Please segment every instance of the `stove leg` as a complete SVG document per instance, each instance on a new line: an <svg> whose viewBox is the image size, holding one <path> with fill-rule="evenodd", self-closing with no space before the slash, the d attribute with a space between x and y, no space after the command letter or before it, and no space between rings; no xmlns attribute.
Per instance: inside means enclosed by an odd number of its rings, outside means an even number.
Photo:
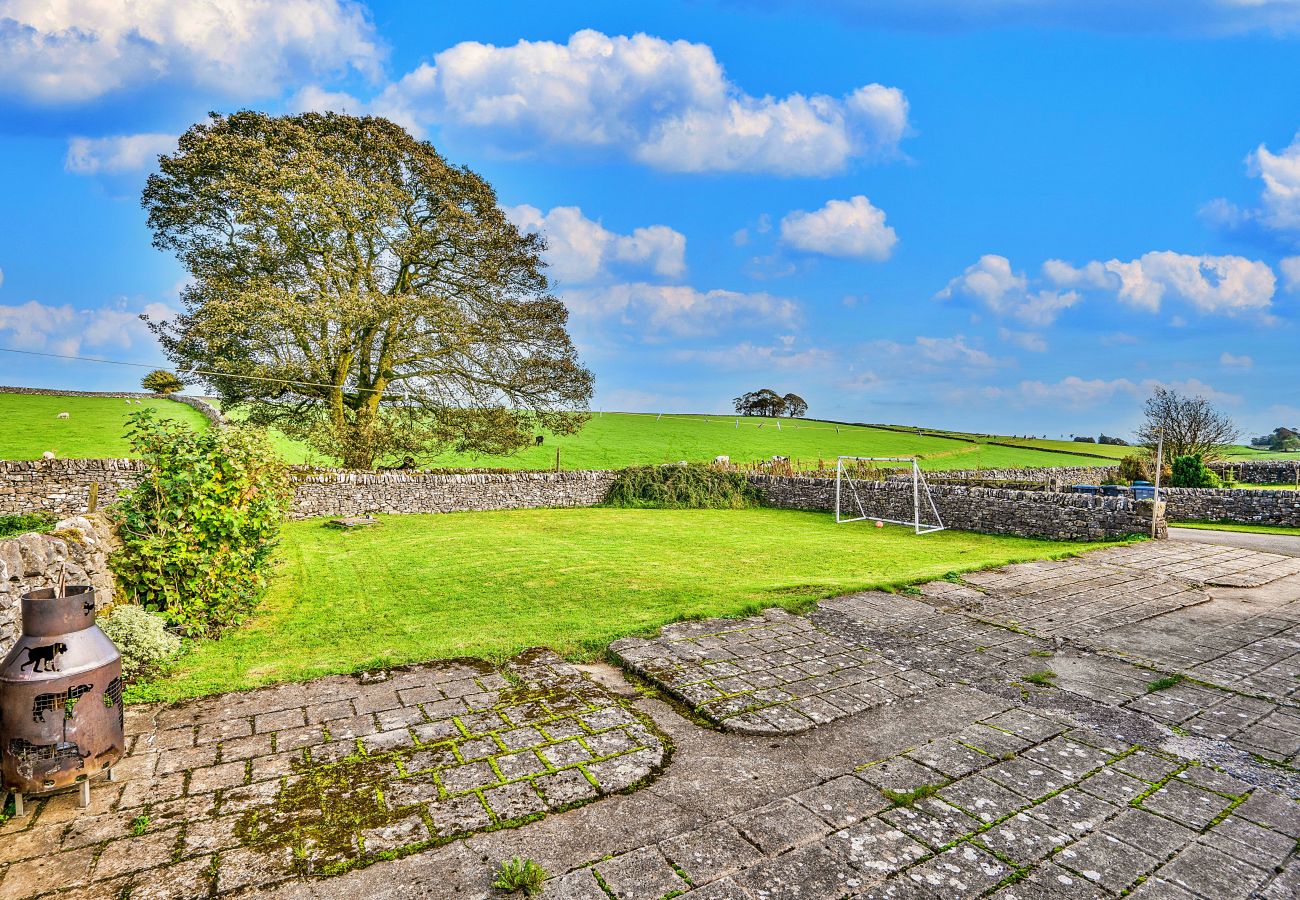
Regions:
<svg viewBox="0 0 1300 900"><path fill-rule="evenodd" d="M80 782L80 790L78 804L79 808L87 808L90 804L90 787L89 778Z"/></svg>

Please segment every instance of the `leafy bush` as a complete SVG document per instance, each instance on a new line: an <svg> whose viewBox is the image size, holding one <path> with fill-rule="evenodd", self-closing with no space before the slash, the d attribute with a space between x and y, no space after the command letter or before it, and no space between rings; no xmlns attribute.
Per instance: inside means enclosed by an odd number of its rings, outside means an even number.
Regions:
<svg viewBox="0 0 1300 900"><path fill-rule="evenodd" d="M1206 467L1200 454L1190 454L1176 457L1173 461L1169 481L1170 486L1186 488L1215 488L1221 485L1220 479L1216 474Z"/></svg>
<svg viewBox="0 0 1300 900"><path fill-rule="evenodd" d="M291 493L285 467L261 429L226 427L197 431L183 422L158 419L151 409L132 414L128 434L133 452L146 464L146 473L135 488L126 492L113 510L122 547L111 560L124 594L134 602L159 611L190 636L216 636L223 629L237 623L255 607L265 589L273 553Z"/></svg>
<svg viewBox="0 0 1300 900"><path fill-rule="evenodd" d="M178 377L170 371L160 369L151 371L142 379L141 384L144 389L160 394L170 394L181 390L184 386Z"/></svg>
<svg viewBox="0 0 1300 900"><path fill-rule="evenodd" d="M618 473L606 496L605 505L614 507L683 509L687 508L738 509L758 506L759 493L743 474L700 464L628 467Z"/></svg>
<svg viewBox="0 0 1300 900"><path fill-rule="evenodd" d="M1118 470L1118 478L1125 483L1130 483L1141 480L1151 481L1149 460L1142 456L1135 454L1131 454L1120 459Z"/></svg>
<svg viewBox="0 0 1300 900"><path fill-rule="evenodd" d="M45 512L31 513L0 516L0 539L30 532L44 532L54 525L56 520L55 515Z"/></svg>
<svg viewBox="0 0 1300 900"><path fill-rule="evenodd" d="M179 638L166 630L166 621L161 617L135 605L119 604L114 606L109 616L99 620L98 625L117 647L121 655L123 676L129 683L161 674L170 659L180 651L181 642Z"/></svg>

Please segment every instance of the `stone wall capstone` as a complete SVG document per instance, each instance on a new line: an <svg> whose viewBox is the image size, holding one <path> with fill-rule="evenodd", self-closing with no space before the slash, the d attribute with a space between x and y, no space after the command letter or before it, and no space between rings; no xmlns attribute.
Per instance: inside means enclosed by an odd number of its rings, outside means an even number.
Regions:
<svg viewBox="0 0 1300 900"><path fill-rule="evenodd" d="M62 574L67 584L91 584L95 589L98 603L112 603L114 587L107 560L111 539L108 529L98 518L74 517L58 522L50 534L30 533L0 540L0 658L6 653L21 631L21 595L33 589L57 585Z"/></svg>

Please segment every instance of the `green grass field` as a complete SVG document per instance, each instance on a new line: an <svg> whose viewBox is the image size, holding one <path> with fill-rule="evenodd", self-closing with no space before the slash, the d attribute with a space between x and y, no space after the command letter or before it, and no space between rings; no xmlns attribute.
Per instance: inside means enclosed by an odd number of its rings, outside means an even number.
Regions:
<svg viewBox="0 0 1300 900"><path fill-rule="evenodd" d="M139 405L114 398L8 394L0 393L0 459L17 460L40 459L45 451L53 451L59 458L120 458L130 455L125 434L128 414L147 408L156 409L162 417L186 421L199 428L207 428L208 422L196 409L165 399L145 399ZM69 419L57 419L59 412L69 412Z"/></svg>
<svg viewBox="0 0 1300 900"><path fill-rule="evenodd" d="M1187 522L1170 522L1169 526L1174 527L1207 530L1270 534L1293 535L1300 536L1300 528L1280 525L1264 525L1212 522L1203 522L1189 521Z"/></svg>
<svg viewBox="0 0 1300 900"><path fill-rule="evenodd" d="M325 527L321 519L287 524L280 571L257 616L219 641L196 644L167 677L133 690L132 699L173 699L410 662L469 655L500 659L532 646L549 646L570 657L592 658L612 640L686 618L742 615L770 606L798 609L818 599L852 591L893 586L1011 562L1069 555L1102 545L1061 543L951 531L917 537L905 528L836 525L829 514L779 510L639 510L594 508L383 517L378 526L349 533Z"/></svg>
<svg viewBox="0 0 1300 900"><path fill-rule="evenodd" d="M617 413L595 414L578 434L567 436L546 435L544 443L505 457L447 454L423 461L423 465L442 467L487 467L517 469L547 469L555 467L557 448L563 469L613 469L631 465L709 461L719 454L729 456L734 463L748 463L780 455L814 468L820 459L832 466L837 455L880 456L918 456L928 470L1106 464L1068 452L999 446L864 426L852 426L806 420L777 420L735 417ZM278 434L272 434L277 447L290 462L332 465L334 461Z"/></svg>

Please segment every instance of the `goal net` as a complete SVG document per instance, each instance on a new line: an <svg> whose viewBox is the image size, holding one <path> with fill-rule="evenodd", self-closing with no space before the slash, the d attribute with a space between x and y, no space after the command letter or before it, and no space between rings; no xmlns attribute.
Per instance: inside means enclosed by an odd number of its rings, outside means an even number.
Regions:
<svg viewBox="0 0 1300 900"><path fill-rule="evenodd" d="M837 524L868 520L908 526L918 535L944 530L945 526L934 503L929 486L915 457L880 458L841 456L837 458L835 490L835 514Z"/></svg>

